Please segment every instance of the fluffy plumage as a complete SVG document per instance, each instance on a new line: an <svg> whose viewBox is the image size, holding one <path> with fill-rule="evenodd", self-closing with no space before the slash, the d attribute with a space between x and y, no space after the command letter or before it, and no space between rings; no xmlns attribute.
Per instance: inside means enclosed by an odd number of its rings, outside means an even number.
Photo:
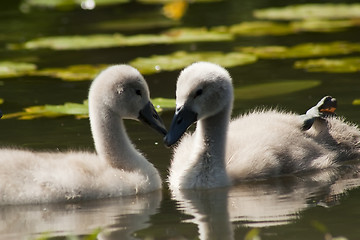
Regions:
<svg viewBox="0 0 360 240"><path fill-rule="evenodd" d="M11 149L0 149L0 204L12 204L35 203L90 199L121 196L149 192L161 188L161 180L157 170L132 145L125 131L122 119L126 118L142 120L163 134L167 133L161 121L150 101L148 86L139 72L135 69L126 65L116 65L105 70L93 81L89 93L89 109L91 128L97 153L75 151L63 152L35 152L27 150Z"/></svg>
<svg viewBox="0 0 360 240"><path fill-rule="evenodd" d="M360 131L356 125L346 123L343 119L332 116L324 118L311 111L305 117L292 113L274 110L257 110L238 117L230 121L233 99L233 91L231 78L227 71L218 65L204 62L200 62L191 65L183 70L178 78L176 94L177 109L169 131L165 138L165 144L170 145L175 143L192 123L197 121L197 126L194 133L185 135L175 149L169 173L168 181L171 189L209 188L227 186L246 179L257 178L263 178L313 169L321 169L336 165L340 161L360 157ZM306 124L309 130L304 130L304 119L308 119ZM315 108L316 112L320 112L319 108ZM309 119L314 121L309 125Z"/></svg>

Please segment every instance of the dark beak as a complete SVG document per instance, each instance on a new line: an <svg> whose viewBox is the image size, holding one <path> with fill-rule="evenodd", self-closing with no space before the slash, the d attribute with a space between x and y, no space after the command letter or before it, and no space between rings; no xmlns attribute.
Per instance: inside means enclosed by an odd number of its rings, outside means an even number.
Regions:
<svg viewBox="0 0 360 240"><path fill-rule="evenodd" d="M197 121L197 113L196 113L190 109L185 107L182 107L177 109L173 118L169 131L165 137L164 140L165 145L169 147L170 146L177 142L185 132L191 124Z"/></svg>
<svg viewBox="0 0 360 240"><path fill-rule="evenodd" d="M140 110L138 119L142 122L147 124L154 129L164 135L168 134L167 133L167 131L164 125L162 120L156 111L152 103L149 101L145 106L144 108Z"/></svg>

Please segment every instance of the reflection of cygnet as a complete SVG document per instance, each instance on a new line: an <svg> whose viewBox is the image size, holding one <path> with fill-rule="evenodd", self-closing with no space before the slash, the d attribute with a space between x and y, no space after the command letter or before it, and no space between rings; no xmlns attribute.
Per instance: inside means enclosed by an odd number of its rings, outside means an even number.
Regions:
<svg viewBox="0 0 360 240"><path fill-rule="evenodd" d="M352 159L360 156L360 131L356 126L346 123L342 119L331 116L323 119L321 112L328 109L322 104L328 102L326 97L316 106L304 116L273 110L254 111L230 121L233 99L233 90L231 77L225 69L215 64L204 62L198 62L189 66L182 71L177 81L176 98L176 112L169 131L164 140L168 146L175 144L193 122L197 122L195 133L185 135L175 149L168 180L171 189L211 188L231 185L244 179L263 178L313 169L321 169L336 165L339 161ZM319 113L319 117L314 111ZM333 110L330 106L329 111Z"/></svg>
<svg viewBox="0 0 360 240"><path fill-rule="evenodd" d="M8 206L0 208L0 214L3 218L0 222L0 234L3 239L11 240L26 239L37 239L45 236L48 238L70 236L81 236L93 233L97 229L101 230L96 239L102 240L111 239L136 239L132 234L138 230L143 229L149 226L149 220L150 216L156 213L161 201L162 195L161 189L150 193L109 199L104 199L97 201L86 201L79 203L65 203L30 205L24 205Z"/></svg>
<svg viewBox="0 0 360 240"><path fill-rule="evenodd" d="M64 201L84 199L95 199L150 192L161 188L161 180L157 170L135 149L126 133L122 119L139 119L163 134L167 133L161 120L150 101L149 90L145 80L137 70L127 65L117 65L104 70L92 83L89 93L89 111L91 127L97 154L78 151L63 152L44 152L38 153L30 151L11 149L0 149L0 204L14 204Z"/></svg>
<svg viewBox="0 0 360 240"><path fill-rule="evenodd" d="M343 194L350 189L355 188L360 186L360 181L359 170L360 163L358 166L345 167L348 169L338 168L331 168L306 174L289 176L276 178L264 181L254 181L244 182L237 185L226 188L219 188L202 190L186 189L172 191L172 196L177 202L180 210L193 217L184 221L198 225L199 239L234 239L234 231L236 226L244 226L253 228L257 228L288 224L299 218L301 212L310 207L331 205L333 203L327 201L334 198L339 199L338 195Z"/></svg>

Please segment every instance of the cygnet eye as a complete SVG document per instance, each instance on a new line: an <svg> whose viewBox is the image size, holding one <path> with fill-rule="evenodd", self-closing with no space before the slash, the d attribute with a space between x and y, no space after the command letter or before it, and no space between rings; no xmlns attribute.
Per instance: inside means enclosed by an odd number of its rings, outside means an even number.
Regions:
<svg viewBox="0 0 360 240"><path fill-rule="evenodd" d="M194 99L199 96L203 93L203 89L199 89L195 92Z"/></svg>
<svg viewBox="0 0 360 240"><path fill-rule="evenodd" d="M141 90L137 89L136 91L135 89L135 93L140 96L142 96Z"/></svg>

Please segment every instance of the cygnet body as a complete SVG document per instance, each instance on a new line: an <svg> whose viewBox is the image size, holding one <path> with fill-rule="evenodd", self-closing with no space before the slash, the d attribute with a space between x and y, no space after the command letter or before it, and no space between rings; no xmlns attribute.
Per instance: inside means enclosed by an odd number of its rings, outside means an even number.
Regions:
<svg viewBox="0 0 360 240"><path fill-rule="evenodd" d="M320 169L334 166L341 161L360 157L360 131L356 125L347 123L338 117L329 117L325 119L311 115L310 119L311 125L307 124L310 120L296 114L277 110L260 110L249 112L230 121L233 99L233 93L232 80L228 72L223 68L215 64L204 62L198 62L189 66L182 71L177 81L176 98L176 111L170 129L164 140L166 145L170 146L176 143L191 124L197 122L196 131L191 134L185 134L175 149L169 173L168 181L171 189L213 188L231 185L243 180L264 178L314 169Z"/></svg>
<svg viewBox="0 0 360 240"><path fill-rule="evenodd" d="M91 129L97 153L82 151L54 152L36 152L11 148L0 149L0 205L9 204L40 203L103 198L144 193L153 191L161 188L161 180L158 172L152 164L146 160L144 156L137 151L126 134L123 119L140 119L163 134L167 134L161 120L150 101L149 90L145 80L137 70L127 65L116 65L110 67L99 74L92 84L89 91L89 113Z"/></svg>

